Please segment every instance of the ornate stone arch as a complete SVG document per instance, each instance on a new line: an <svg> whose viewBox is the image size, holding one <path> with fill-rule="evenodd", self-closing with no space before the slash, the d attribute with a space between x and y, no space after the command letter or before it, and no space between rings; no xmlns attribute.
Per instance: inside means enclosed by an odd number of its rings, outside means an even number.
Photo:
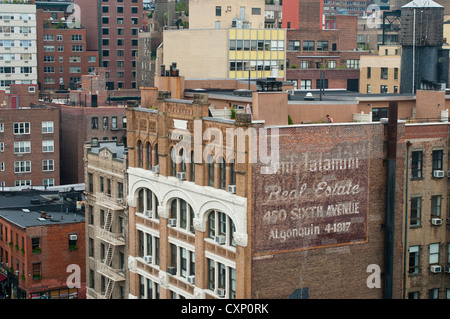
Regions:
<svg viewBox="0 0 450 319"><path fill-rule="evenodd" d="M129 206L136 207L137 198L138 194L138 190L142 188L146 188L150 190L150 191L154 193L159 202L161 202L161 195L158 189L154 183L148 180L142 179L135 181L132 185L131 184L129 190L129 194L127 198L128 204Z"/></svg>
<svg viewBox="0 0 450 319"><path fill-rule="evenodd" d="M163 195L162 200L159 204L165 208L164 216L168 216L168 212L169 204L170 201L176 198L178 198L182 199L186 201L186 203L190 205L194 212L195 218L197 218L198 214L197 204L196 206L195 204L195 200L186 192L182 190L176 188L172 188L174 189L171 189ZM161 212L160 215L161 217Z"/></svg>

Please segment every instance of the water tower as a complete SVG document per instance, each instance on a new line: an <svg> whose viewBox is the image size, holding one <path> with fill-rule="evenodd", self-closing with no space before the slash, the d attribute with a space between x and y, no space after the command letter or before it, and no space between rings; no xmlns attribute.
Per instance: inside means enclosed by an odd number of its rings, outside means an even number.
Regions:
<svg viewBox="0 0 450 319"><path fill-rule="evenodd" d="M431 0L414 0L401 7L401 20L400 43L402 47L401 78L400 93L414 93L419 89L440 89L445 88L448 82L449 58L449 50L442 49L443 41L443 23L444 7Z"/></svg>

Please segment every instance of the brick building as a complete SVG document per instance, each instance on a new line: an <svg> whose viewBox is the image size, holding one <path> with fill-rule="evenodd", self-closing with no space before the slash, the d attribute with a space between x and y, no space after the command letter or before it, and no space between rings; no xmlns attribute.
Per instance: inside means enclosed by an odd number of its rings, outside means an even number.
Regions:
<svg viewBox="0 0 450 319"><path fill-rule="evenodd" d="M286 298L291 297L330 298L351 297L382 298L382 289L369 289L366 283L368 266L374 264L383 268L384 231L382 227L386 205L386 169L383 165L384 158L385 124L379 123L328 125L287 125L287 94L282 92L254 92L253 123L248 114L237 114L235 120L208 117L209 101L204 94L194 94L192 101L171 100L160 91L156 110L141 108L129 109L128 117L131 124L128 131L129 162L128 177L129 185L130 255L130 298ZM270 127L279 131L279 163L250 162L249 157L254 155L248 145L235 154L235 163L228 152L221 163L218 149L208 149L211 140L194 140L203 146L197 151L182 135L188 131L192 141L198 137L194 131L200 129L203 134L210 129L224 137L227 129L255 129L252 133L271 140L271 131L257 131L264 128L263 119L267 118L267 107L275 104L286 119L270 119ZM401 216L396 216L394 225L396 241L392 274L392 289L395 299L402 296ZM196 151L205 154L211 152L218 161L209 163L202 159L193 162L176 163L171 155L179 140L187 142L195 152L182 150L192 158ZM399 157L396 210L402 210L403 168L401 153ZM404 128L399 127L399 136L403 136ZM236 144L242 139L237 135ZM399 151L405 147L399 143Z"/></svg>
<svg viewBox="0 0 450 319"><path fill-rule="evenodd" d="M127 124L126 109L122 107L112 106L85 107L79 106L71 106L64 104L52 104L59 109L61 121L60 132L61 139L63 142L60 149L61 155L61 179L63 184L82 183L84 182L83 146L86 141L94 143L103 140L116 140L121 143L126 143L126 130Z"/></svg>
<svg viewBox="0 0 450 319"><path fill-rule="evenodd" d="M89 35L87 42L87 46L88 50L94 50L99 52L99 65L106 68L106 73L107 79L106 84L109 90L120 89L136 89L136 55L138 51L138 38L139 30L144 26L143 21L143 6L142 1L134 0L125 0L120 3L109 3L104 1L80 0L75 0L74 3L79 6L81 23L86 29Z"/></svg>
<svg viewBox="0 0 450 319"><path fill-rule="evenodd" d="M59 109L52 107L36 106L31 108L9 109L2 109L0 117L0 161L1 165L0 174L1 185L6 187L23 186L52 186L60 184L60 157L59 153L60 143L59 133L60 123L60 118Z"/></svg>
<svg viewBox="0 0 450 319"><path fill-rule="evenodd" d="M38 5L37 14L38 52L38 79L41 90L59 90L76 89L80 87L81 83L81 76L91 73L99 64L98 51L87 49L87 30L71 21L68 9L69 3L40 2Z"/></svg>
<svg viewBox="0 0 450 319"><path fill-rule="evenodd" d="M96 146L88 143L85 146L86 199L87 204L86 241L87 252L86 257L86 265L87 299L121 299L128 298L128 269L127 265L129 228L128 221L128 213L126 208L127 188L127 181L125 172L127 168L127 154L124 146L119 144L115 141L100 141Z"/></svg>
<svg viewBox="0 0 450 319"><path fill-rule="evenodd" d="M32 105L37 105L39 102L39 92L37 84L11 84L7 94L6 91L0 91L0 108L10 108L12 109L25 107L29 107Z"/></svg>
<svg viewBox="0 0 450 319"><path fill-rule="evenodd" d="M362 51L356 51L357 16L336 15L333 20L327 20L327 27L320 27L306 26L296 29L287 30L286 65L287 63L286 79L294 82L297 89L305 90L318 89L320 88L321 81L323 81L323 88L342 88L351 91L359 91L359 76L360 56L369 53Z"/></svg>
<svg viewBox="0 0 450 319"><path fill-rule="evenodd" d="M0 294L4 299L84 299L86 294L85 287L85 259L84 215L75 209L74 200L68 206L66 201L59 200L60 197L71 196L61 192L48 192L32 193L24 195L13 192L7 195L4 192L0 198L3 208L0 213ZM24 208L5 208L8 204L17 207L22 204ZM52 201L57 203L51 205ZM63 212L59 211L64 207Z"/></svg>

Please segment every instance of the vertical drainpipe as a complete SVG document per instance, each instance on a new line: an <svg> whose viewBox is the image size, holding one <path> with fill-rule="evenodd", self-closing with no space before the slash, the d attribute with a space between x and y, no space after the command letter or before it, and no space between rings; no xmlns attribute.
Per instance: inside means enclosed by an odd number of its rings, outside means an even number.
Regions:
<svg viewBox="0 0 450 319"><path fill-rule="evenodd" d="M409 192L409 162L411 142L409 140L406 144L407 151L406 162L406 176L405 203L405 223L404 234L405 232L404 241L404 259L403 264L404 262L403 269L403 299L406 299L406 287L407 267L408 241L408 214Z"/></svg>
<svg viewBox="0 0 450 319"><path fill-rule="evenodd" d="M385 225L385 236L384 259L384 282L383 299L392 299L393 281L394 230L395 210L396 171L397 135L398 111L398 103L394 101L395 102L389 102L388 136L387 147L387 185L386 202Z"/></svg>

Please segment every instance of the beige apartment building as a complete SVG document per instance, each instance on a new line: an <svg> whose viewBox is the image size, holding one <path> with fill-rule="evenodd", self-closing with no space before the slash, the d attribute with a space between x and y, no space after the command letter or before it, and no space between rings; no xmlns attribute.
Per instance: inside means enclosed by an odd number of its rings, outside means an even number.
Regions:
<svg viewBox="0 0 450 319"><path fill-rule="evenodd" d="M208 29L168 30L164 31L163 50L163 65L168 66L176 62L181 76L187 79L203 79L207 78L226 79L232 79L265 78L270 76L285 79L285 47L286 31L282 29L247 29L229 28L227 29Z"/></svg>
<svg viewBox="0 0 450 319"><path fill-rule="evenodd" d="M124 146L116 141L101 141L94 144L86 143L84 150L84 156L86 183L86 217L85 221L86 235L86 284L87 288L86 298L91 299L124 299L128 297L128 271L127 267L128 245L128 213L126 208L127 184L126 174L127 162L127 154Z"/></svg>
<svg viewBox="0 0 450 319"><path fill-rule="evenodd" d="M378 55L362 55L360 59L360 92L369 94L388 93L400 93L400 79L401 57L401 46L380 46Z"/></svg>
<svg viewBox="0 0 450 319"><path fill-rule="evenodd" d="M229 28L233 27L240 28L251 28L255 29L264 28L265 22L265 0L230 0L226 1L222 0L189 0L189 29L196 29L223 28Z"/></svg>

